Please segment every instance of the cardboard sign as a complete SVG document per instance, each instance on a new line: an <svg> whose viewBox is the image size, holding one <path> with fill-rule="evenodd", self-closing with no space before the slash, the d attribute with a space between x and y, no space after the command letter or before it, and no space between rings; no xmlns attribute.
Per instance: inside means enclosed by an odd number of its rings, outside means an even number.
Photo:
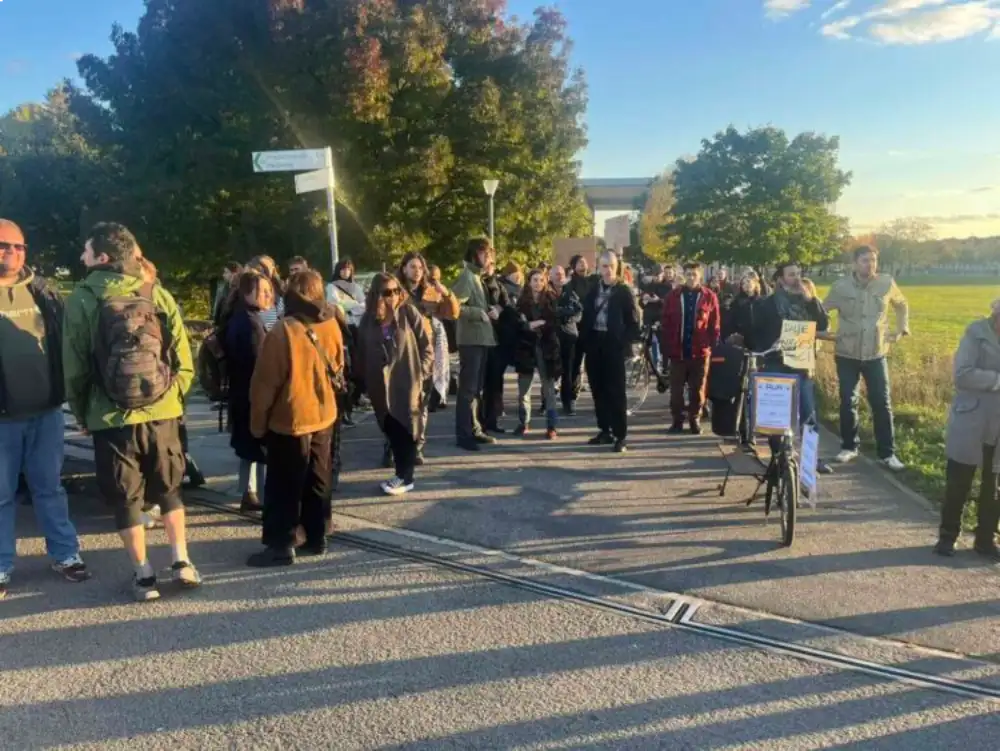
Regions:
<svg viewBox="0 0 1000 751"><path fill-rule="evenodd" d="M782 324L780 339L780 347L784 365L799 370L815 371L816 362L816 323L812 321L794 321L784 320Z"/></svg>

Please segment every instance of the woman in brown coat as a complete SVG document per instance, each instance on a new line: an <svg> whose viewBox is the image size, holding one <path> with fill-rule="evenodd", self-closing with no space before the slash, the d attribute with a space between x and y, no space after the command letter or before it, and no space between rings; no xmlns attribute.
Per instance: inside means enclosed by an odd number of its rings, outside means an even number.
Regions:
<svg viewBox="0 0 1000 751"><path fill-rule="evenodd" d="M433 349L426 321L413 304L404 304L405 294L398 279L382 272L374 277L367 296L365 314L358 328L358 346L360 363L376 418L390 445L397 475L380 485L387 495L400 495L413 489L413 473L416 465L424 399L424 384L431 375L433 367Z"/></svg>
<svg viewBox="0 0 1000 751"><path fill-rule="evenodd" d="M344 347L340 326L326 306L322 279L316 271L305 271L291 276L284 299L285 314L266 335L250 382L250 429L253 436L264 440L268 466L263 507L263 551L251 556L247 565L259 567L290 565L298 555L320 555L326 552L326 528L331 515L331 491L332 429L337 418L337 392L333 382L344 377ZM306 542L298 548L294 547L296 527L302 525Z"/></svg>

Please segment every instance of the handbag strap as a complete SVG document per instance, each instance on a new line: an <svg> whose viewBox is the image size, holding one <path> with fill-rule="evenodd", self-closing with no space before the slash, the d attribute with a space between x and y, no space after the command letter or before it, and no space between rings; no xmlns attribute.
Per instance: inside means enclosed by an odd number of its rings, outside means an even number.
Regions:
<svg viewBox="0 0 1000 751"><path fill-rule="evenodd" d="M324 363L329 377L334 380L340 376L334 367L329 355L321 345L314 330L309 326L296 319L290 319L294 320L302 326L307 337L313 345L320 356Z"/></svg>

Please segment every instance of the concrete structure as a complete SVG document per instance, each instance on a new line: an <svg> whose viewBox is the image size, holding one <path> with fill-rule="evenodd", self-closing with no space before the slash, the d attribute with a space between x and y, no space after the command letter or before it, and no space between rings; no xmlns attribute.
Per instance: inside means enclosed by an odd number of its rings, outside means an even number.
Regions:
<svg viewBox="0 0 1000 751"><path fill-rule="evenodd" d="M653 177L646 178L621 178L581 179L579 184L592 211L632 211L638 208L637 204L645 195L654 181Z"/></svg>

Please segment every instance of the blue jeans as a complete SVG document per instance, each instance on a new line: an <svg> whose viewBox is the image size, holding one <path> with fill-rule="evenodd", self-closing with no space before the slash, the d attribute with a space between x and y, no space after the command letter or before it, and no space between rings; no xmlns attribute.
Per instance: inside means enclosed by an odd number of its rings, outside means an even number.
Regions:
<svg viewBox="0 0 1000 751"><path fill-rule="evenodd" d="M64 453L64 417L61 409L54 409L33 418L0 422L0 572L7 573L12 569L16 550L15 521L16 514L15 501L19 474L23 471L30 491L37 520L46 541L47 552L54 561L61 562L79 553L79 543L76 530L69 518L67 497L61 483L61 476Z"/></svg>
<svg viewBox="0 0 1000 751"><path fill-rule="evenodd" d="M816 408L815 383L813 379L804 375L800 375L799 382L799 410L800 428L808 424L815 426L817 421Z"/></svg>
<svg viewBox="0 0 1000 751"><path fill-rule="evenodd" d="M843 449L856 451L860 444L858 433L858 390L860 379L864 378L867 390L868 402L871 409L878 456L881 460L895 455L894 429L887 361L885 357L866 361L837 357L836 362L839 383L840 405L840 429Z"/></svg>

